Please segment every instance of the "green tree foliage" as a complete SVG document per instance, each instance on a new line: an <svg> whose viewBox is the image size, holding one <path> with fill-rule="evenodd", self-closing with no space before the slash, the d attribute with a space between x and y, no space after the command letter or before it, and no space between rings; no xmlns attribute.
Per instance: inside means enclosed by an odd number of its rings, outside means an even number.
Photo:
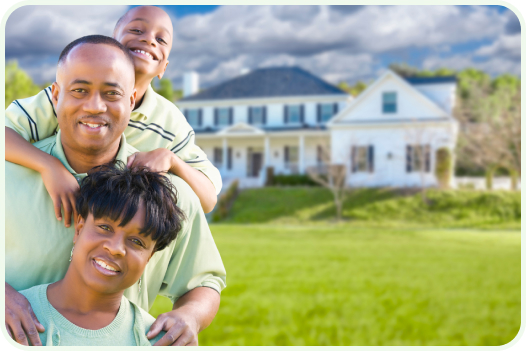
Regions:
<svg viewBox="0 0 526 351"><path fill-rule="evenodd" d="M29 97L37 94L41 90L40 87L35 84L26 72L19 68L16 61L11 61L6 63L5 70L5 107L15 100Z"/></svg>
<svg viewBox="0 0 526 351"><path fill-rule="evenodd" d="M355 97L358 95L367 88L367 83L360 81L356 82L355 84L351 86L346 82L342 81L337 86L341 89L345 91Z"/></svg>
<svg viewBox="0 0 526 351"><path fill-rule="evenodd" d="M158 81L157 87L154 86L154 90L159 94L169 100L172 101L174 93L172 83L169 79L165 78L163 78Z"/></svg>

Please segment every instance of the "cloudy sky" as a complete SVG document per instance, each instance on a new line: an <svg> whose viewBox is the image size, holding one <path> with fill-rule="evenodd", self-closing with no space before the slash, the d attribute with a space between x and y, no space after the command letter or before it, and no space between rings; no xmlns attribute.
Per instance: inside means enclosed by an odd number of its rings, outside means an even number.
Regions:
<svg viewBox="0 0 526 351"><path fill-rule="evenodd" d="M172 18L174 29L174 42L166 75L178 88L183 72L193 70L199 73L202 88L238 75L242 69L254 69L260 67L298 65L333 83L373 79L392 62L404 62L426 69L445 67L456 69L475 67L494 75L503 73L520 74L520 23L513 12L502 6L338 6L162 6ZM54 81L56 61L61 50L71 41L84 35L93 34L111 35L113 27L119 17L127 10L128 6L24 6L14 11L8 19L6 26L6 60L14 59L39 83Z"/></svg>

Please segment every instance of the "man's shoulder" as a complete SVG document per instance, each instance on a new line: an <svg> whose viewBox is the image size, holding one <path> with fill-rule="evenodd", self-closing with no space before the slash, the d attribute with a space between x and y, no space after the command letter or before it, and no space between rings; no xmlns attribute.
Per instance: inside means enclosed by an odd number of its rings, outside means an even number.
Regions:
<svg viewBox="0 0 526 351"><path fill-rule="evenodd" d="M56 135L52 135L52 136L34 143L33 144L33 145L42 151L47 153L50 154L55 146L56 146L57 139Z"/></svg>
<svg viewBox="0 0 526 351"><path fill-rule="evenodd" d="M29 113L35 110L44 108L46 109L53 110L51 99L51 88L47 87L39 92L39 93L33 96L21 99L17 99L9 105L8 109L18 109L24 112Z"/></svg>

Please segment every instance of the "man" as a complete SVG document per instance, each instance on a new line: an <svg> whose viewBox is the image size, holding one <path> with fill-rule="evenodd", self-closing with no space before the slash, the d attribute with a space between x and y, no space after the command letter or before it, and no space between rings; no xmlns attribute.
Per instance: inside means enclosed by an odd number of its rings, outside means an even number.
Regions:
<svg viewBox="0 0 526 351"><path fill-rule="evenodd" d="M73 41L61 54L51 98L56 112L60 130L58 134L34 144L39 149L55 157L80 181L91 168L116 159L125 162L137 150L127 144L123 132L127 125L136 100L133 62L128 51L116 40L102 36L89 36ZM179 205L187 217L176 241L165 250L153 256L143 274L141 287L135 285L125 291L125 297L148 311L158 293L168 297L174 302L173 310L159 316L146 336L153 339L162 329L168 332L155 345L196 345L198 333L209 325L216 313L219 305L219 293L225 286L225 271L205 218L198 198L188 185L177 176L168 175L178 191ZM27 345L26 333L33 345L40 345L37 329L42 329L27 302L17 291L31 286L53 282L62 278L67 268L73 228L66 228L53 218L54 208L38 172L6 161L6 282L6 327L16 341Z"/></svg>

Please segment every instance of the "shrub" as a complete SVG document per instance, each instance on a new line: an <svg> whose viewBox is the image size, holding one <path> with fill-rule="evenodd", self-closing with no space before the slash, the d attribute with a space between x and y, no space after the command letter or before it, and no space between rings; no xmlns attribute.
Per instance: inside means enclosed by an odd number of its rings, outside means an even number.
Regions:
<svg viewBox="0 0 526 351"><path fill-rule="evenodd" d="M225 192L225 193L220 196L215 210L212 215L212 219L214 222L219 221L227 217L234 201L238 193L238 180L234 180L229 187Z"/></svg>
<svg viewBox="0 0 526 351"><path fill-rule="evenodd" d="M291 175L287 175L279 174L273 176L273 180L271 186L319 186L319 184L313 181L308 175L297 174Z"/></svg>
<svg viewBox="0 0 526 351"><path fill-rule="evenodd" d="M448 189L450 184L452 168L452 157L451 152L449 148L444 147L437 150L436 153L436 167L435 171L438 183L441 189Z"/></svg>

